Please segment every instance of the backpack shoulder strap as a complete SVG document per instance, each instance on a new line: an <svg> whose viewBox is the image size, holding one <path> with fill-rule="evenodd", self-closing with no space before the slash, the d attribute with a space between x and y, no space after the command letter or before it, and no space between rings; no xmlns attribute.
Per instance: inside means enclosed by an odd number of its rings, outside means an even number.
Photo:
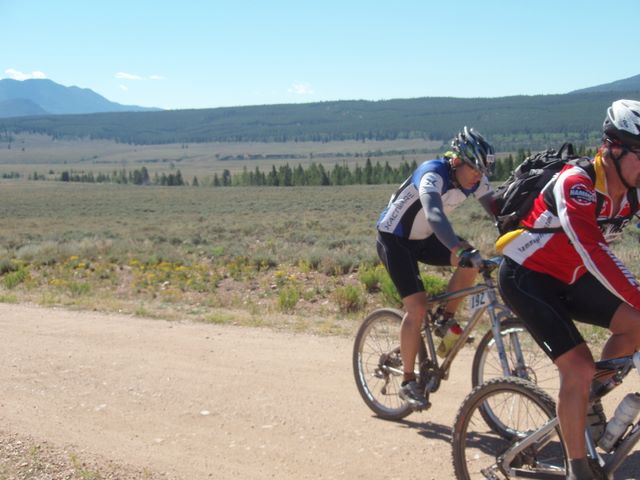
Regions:
<svg viewBox="0 0 640 480"><path fill-rule="evenodd" d="M631 208L630 209L631 213L629 218L630 218L638 211L639 203L637 189L635 188L631 188L633 189L629 189L627 196Z"/></svg>
<svg viewBox="0 0 640 480"><path fill-rule="evenodd" d="M595 166L589 158L585 157L581 157L571 161L574 164L585 170L595 185L596 181L596 175ZM596 191L596 218L599 213L604 203L604 196Z"/></svg>
<svg viewBox="0 0 640 480"><path fill-rule="evenodd" d="M574 165L579 167L586 171L594 184L596 175L594 163L587 157L578 157L566 161L566 164L570 165ZM547 206L552 213L557 214L553 201L553 186L557 180L556 176L550 183L551 188L546 188L544 192L544 199ZM557 227L553 228L547 228L527 229L530 231L536 233L553 233L561 231L562 227ZM596 217L599 212L604 202L604 197L596 192ZM568 145L573 153L573 146L568 143L564 143L559 152L561 152Z"/></svg>
<svg viewBox="0 0 640 480"><path fill-rule="evenodd" d="M567 142L562 145L558 151L558 156L563 159L568 159L574 157L575 157L575 151L574 147L572 143Z"/></svg>

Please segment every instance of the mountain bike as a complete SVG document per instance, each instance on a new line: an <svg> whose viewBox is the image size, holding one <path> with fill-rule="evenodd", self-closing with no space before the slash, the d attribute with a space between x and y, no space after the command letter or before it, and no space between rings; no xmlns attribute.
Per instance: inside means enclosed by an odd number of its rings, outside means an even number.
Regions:
<svg viewBox="0 0 640 480"><path fill-rule="evenodd" d="M428 300L428 312L423 327L415 368L417 382L427 398L438 390L442 381L447 379L454 360L487 312L491 327L478 342L472 364L472 386L476 386L491 378L515 375L532 381L552 391L557 390L558 376L556 368L531 337L524 324L504 305L498 302L496 287L491 275L501 262L502 256L484 260L480 272L483 278L476 286L455 291L431 296ZM379 417L390 420L400 420L413 412L416 408L400 398L398 394L403 376L403 366L399 346L400 326L404 312L396 309L382 308L372 312L362 321L355 338L352 359L354 375L359 393L370 409ZM434 318L438 309L449 301L468 296L468 320L456 342L441 363L436 355L434 336L437 326ZM491 412L487 409L484 413L491 422Z"/></svg>
<svg viewBox="0 0 640 480"><path fill-rule="evenodd" d="M497 378L475 388L462 403L453 427L452 440L453 464L457 480L484 479L497 480L515 478L564 479L566 475L567 455L555 410L555 404L551 397L531 382L516 378ZM611 453L602 453L598 450L589 425L585 430L585 436L589 461L600 465L604 478L611 479L640 439L640 420L628 426L614 444ZM591 401L599 399L617 387L634 367L640 375L640 351L633 355L596 362L596 378L609 378L591 394ZM493 410L502 423L501 432L486 423L480 411L488 406Z"/></svg>

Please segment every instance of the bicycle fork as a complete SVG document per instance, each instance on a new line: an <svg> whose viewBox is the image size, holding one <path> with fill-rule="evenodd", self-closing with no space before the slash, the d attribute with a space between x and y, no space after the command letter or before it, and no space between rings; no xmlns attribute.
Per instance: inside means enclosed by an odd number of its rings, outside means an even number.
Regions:
<svg viewBox="0 0 640 480"><path fill-rule="evenodd" d="M510 376L515 375L521 378L527 378L525 363L518 335L514 332L509 334L515 355L515 359L514 372L512 370L508 360L501 331L501 316L497 314L495 306L496 302L495 291L491 290L487 292L490 297L490 301L487 308L491 322L491 328L502 370L503 376Z"/></svg>

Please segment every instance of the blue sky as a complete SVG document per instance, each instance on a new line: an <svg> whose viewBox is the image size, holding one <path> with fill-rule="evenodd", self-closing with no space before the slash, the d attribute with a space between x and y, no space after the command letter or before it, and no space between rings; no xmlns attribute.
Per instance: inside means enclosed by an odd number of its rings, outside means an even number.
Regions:
<svg viewBox="0 0 640 480"><path fill-rule="evenodd" d="M213 0L208 1L86 0L0 0L1 40L0 78L48 78L63 85L89 88L117 103L177 109L357 99L375 100L432 96L477 97L563 93L640 74L637 34L640 4L637 0L598 1L550 0L359 1Z"/></svg>

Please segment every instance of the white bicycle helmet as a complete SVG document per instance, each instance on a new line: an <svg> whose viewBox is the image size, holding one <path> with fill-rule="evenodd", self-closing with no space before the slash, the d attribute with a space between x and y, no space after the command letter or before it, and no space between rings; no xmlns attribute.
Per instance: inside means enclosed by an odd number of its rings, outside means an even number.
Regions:
<svg viewBox="0 0 640 480"><path fill-rule="evenodd" d="M484 138L479 132L465 126L462 131L458 133L451 143L453 149L465 163L487 175L491 173L495 160L494 149Z"/></svg>
<svg viewBox="0 0 640 480"><path fill-rule="evenodd" d="M621 99L614 102L607 110L607 114L603 124L603 132L605 140L610 140L628 147L636 148L640 147L640 102L633 100Z"/></svg>

